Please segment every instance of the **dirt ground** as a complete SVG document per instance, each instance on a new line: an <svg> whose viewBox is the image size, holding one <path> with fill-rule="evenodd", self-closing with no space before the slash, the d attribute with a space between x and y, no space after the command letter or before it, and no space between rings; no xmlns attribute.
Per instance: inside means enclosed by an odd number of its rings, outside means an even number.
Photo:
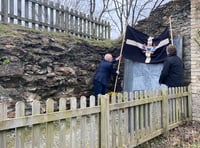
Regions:
<svg viewBox="0 0 200 148"><path fill-rule="evenodd" d="M174 129L169 131L169 135L168 137L160 136L153 139L148 142L141 145L137 146L137 148L200 148L200 122L196 122L194 121L192 122L186 123L183 125Z"/></svg>

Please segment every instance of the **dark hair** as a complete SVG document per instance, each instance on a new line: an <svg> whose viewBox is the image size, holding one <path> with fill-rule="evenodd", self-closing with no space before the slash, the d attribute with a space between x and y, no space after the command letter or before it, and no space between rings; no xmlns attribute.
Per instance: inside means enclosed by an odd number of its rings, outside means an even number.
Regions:
<svg viewBox="0 0 200 148"><path fill-rule="evenodd" d="M177 51L176 47L175 46L170 44L170 45L167 46L167 49L166 49L169 55L176 55Z"/></svg>

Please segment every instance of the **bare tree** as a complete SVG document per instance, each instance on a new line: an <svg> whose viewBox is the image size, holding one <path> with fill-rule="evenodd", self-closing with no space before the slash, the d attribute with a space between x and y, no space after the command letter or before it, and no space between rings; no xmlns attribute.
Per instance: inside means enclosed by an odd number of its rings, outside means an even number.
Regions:
<svg viewBox="0 0 200 148"><path fill-rule="evenodd" d="M94 16L93 15L95 11L96 5L96 0L90 0L90 16Z"/></svg>
<svg viewBox="0 0 200 148"><path fill-rule="evenodd" d="M138 22L138 20L142 19L143 18L148 17L148 16L152 10L154 10L168 0L142 0L144 1L138 0L112 0L112 1L114 4L115 8L109 11L110 14L112 10L113 11L115 12L115 16L113 15L109 15L112 17L114 17L116 16L118 20L118 23L114 23L120 25L120 27L116 27L121 30L119 30L120 34L123 34L124 32L124 27L126 27L127 23L133 26Z"/></svg>
<svg viewBox="0 0 200 148"><path fill-rule="evenodd" d="M120 23L120 32L122 35L123 31L123 20L124 16L123 18L124 8L125 3L124 5L124 0L123 0L120 2L117 0L113 0L115 7L116 8L115 11Z"/></svg>
<svg viewBox="0 0 200 148"><path fill-rule="evenodd" d="M99 20L101 20L103 15L103 14L107 12L110 0L103 0L102 3L103 4L99 17L98 15Z"/></svg>

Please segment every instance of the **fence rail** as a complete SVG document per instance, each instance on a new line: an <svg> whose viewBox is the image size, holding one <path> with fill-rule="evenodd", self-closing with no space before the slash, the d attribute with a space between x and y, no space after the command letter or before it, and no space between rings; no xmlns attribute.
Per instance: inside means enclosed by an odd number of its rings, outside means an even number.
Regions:
<svg viewBox="0 0 200 148"><path fill-rule="evenodd" d="M178 126L184 121L191 120L191 108L190 87L180 87L176 88L171 88L167 90L143 91L130 92L114 94L112 96L106 95L98 97L100 98L99 105L95 106L95 99L93 95L89 99L89 107L86 107L87 100L84 96L80 98L80 105L77 104L78 100L74 97L70 98L70 109L66 111L66 98L61 98L59 101L59 111L54 111L54 102L52 99L48 99L46 103L46 113L40 114L40 102L35 100L32 104L32 115L25 115L25 106L24 102L16 102L15 117L13 118L7 118L7 103L0 103L0 138L1 148L11 147L22 148L36 147L45 148L66 148L89 147L93 148L98 147L106 148L121 147L134 147L155 137L161 134L167 134L169 130Z"/></svg>
<svg viewBox="0 0 200 148"><path fill-rule="evenodd" d="M110 39L110 26L109 22L103 20L99 20L90 16L64 6L58 3L54 4L53 1L49 2L46 0L0 0L1 7L0 16L2 22L7 23L17 24L29 27L35 29L50 31L63 32L71 33L71 34L82 37L95 39L102 40L106 39Z"/></svg>

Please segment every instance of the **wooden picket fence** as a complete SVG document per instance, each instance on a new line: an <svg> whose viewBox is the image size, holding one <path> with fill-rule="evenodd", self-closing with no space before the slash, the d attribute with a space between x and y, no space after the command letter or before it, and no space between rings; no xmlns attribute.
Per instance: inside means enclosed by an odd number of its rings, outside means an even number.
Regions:
<svg viewBox="0 0 200 148"><path fill-rule="evenodd" d="M64 6L59 3L55 3L52 1L48 2L48 0L0 0L0 20L5 23L9 23L21 25L29 27L35 29L50 31L59 32L66 32L78 36L86 38L90 38L99 40L110 39L110 25L108 21L102 20L98 20L98 19L69 8Z"/></svg>
<svg viewBox="0 0 200 148"><path fill-rule="evenodd" d="M7 118L7 107L6 103L0 103L0 142L1 148L13 147L18 148L80 148L78 147L87 148L97 148L134 147L153 138L162 134L167 134L169 130L174 128L186 121L191 121L191 100L190 87L180 87L163 90L139 91L127 93L127 92L108 95L99 96L99 102L96 107L94 95L89 98L89 106L87 106L87 98L83 96L79 99L74 97L70 98L70 109L66 110L66 98L59 98L59 111L54 111L54 103L53 99L48 99L46 103L46 113L41 113L40 102L36 100L32 103L32 115L25 115L25 106L24 102L16 102L15 118Z"/></svg>

